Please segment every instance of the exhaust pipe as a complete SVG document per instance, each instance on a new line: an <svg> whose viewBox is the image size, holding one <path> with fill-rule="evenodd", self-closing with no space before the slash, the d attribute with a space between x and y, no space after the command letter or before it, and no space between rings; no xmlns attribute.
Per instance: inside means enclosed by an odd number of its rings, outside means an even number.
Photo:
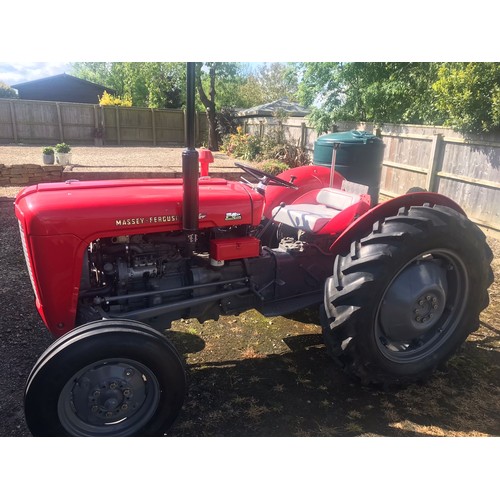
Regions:
<svg viewBox="0 0 500 500"><path fill-rule="evenodd" d="M187 91L186 114L187 121L186 126L186 148L182 154L182 163L183 185L184 194L183 197L183 230L189 232L198 231L199 205L198 178L198 153L195 148L195 62L188 62L186 83Z"/></svg>

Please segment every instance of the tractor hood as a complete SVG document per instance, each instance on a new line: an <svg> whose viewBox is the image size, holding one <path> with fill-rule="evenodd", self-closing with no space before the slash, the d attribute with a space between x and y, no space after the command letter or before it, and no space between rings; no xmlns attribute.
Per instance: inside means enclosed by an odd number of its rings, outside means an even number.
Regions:
<svg viewBox="0 0 500 500"><path fill-rule="evenodd" d="M94 181L68 181L64 183L50 183L27 187L18 194L15 203L17 217L23 224L26 234L32 236L46 236L71 234L89 243L99 237L117 235L178 230L182 229L183 179L132 179L128 180ZM243 184L222 179L200 179L199 184L199 229L247 224L258 225L262 216L264 200L262 196Z"/></svg>

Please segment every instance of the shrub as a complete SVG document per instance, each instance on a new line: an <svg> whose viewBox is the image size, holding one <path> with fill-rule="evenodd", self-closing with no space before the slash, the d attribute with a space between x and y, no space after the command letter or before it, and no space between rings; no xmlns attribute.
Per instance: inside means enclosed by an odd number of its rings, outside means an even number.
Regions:
<svg viewBox="0 0 500 500"><path fill-rule="evenodd" d="M112 95L104 91L103 95L99 99L99 104L102 106L113 106L132 107L132 98L129 96L121 97Z"/></svg>
<svg viewBox="0 0 500 500"><path fill-rule="evenodd" d="M281 162L277 160L266 160L261 163L258 166L259 169L269 174L273 175L277 175L287 170L290 167L285 163Z"/></svg>
<svg viewBox="0 0 500 500"><path fill-rule="evenodd" d="M310 162L309 154L303 149L296 145L289 143L286 143L275 146L272 150L272 157L280 162L287 164L291 168L309 164Z"/></svg>
<svg viewBox="0 0 500 500"><path fill-rule="evenodd" d="M55 146L55 151L58 153L68 153L71 151L71 147L68 144L64 143L60 143Z"/></svg>
<svg viewBox="0 0 500 500"><path fill-rule="evenodd" d="M237 127L237 133L226 135L223 139L221 148L223 152L236 158L243 159L243 160L252 161L259 157L261 150L261 140L256 136L248 134L244 134L241 127Z"/></svg>
<svg viewBox="0 0 500 500"><path fill-rule="evenodd" d="M309 155L304 149L283 139L282 134L276 133L268 135L261 139L259 137L248 134L244 134L241 127L237 127L237 134L232 134L226 135L223 139L221 150L229 155L242 160L263 162L266 160L271 160L282 164L286 164L288 168L292 168L303 165L309 164L310 160Z"/></svg>
<svg viewBox="0 0 500 500"><path fill-rule="evenodd" d="M52 147L45 147L42 149L42 153L45 155L54 155L54 148Z"/></svg>

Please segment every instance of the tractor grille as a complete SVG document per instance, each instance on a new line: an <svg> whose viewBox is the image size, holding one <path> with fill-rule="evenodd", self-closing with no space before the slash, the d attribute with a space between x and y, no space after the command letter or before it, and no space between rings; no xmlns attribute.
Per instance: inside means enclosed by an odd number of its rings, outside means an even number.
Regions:
<svg viewBox="0 0 500 500"><path fill-rule="evenodd" d="M39 299L36 288L33 274L31 264L30 258L27 246L27 243L22 223L18 220L23 251L28 271L33 290L37 300Z"/></svg>

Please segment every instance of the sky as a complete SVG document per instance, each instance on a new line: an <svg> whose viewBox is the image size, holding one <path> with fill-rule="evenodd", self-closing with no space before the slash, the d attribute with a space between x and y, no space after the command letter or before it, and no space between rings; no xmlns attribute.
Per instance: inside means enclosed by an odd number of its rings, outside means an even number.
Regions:
<svg viewBox="0 0 500 500"><path fill-rule="evenodd" d="M72 63L68 62L0 62L0 82L3 82L10 86L17 84L65 73L71 74ZM256 67L266 63L258 62L248 64Z"/></svg>
<svg viewBox="0 0 500 500"><path fill-rule="evenodd" d="M323 61L498 61L497 16L480 15L476 21L474 16L492 9L487 0L475 0L474 9L450 9L446 2L440 3L433 0L422 0L408 12L398 0L359 0L354 4L318 0L306 10L283 9L282 3L273 3L268 0L253 0L253 8L245 10L244 17L235 15L234 0L217 0L217 8L210 12L202 1L190 0L188 10L182 2L175 6L170 2L157 5L154 18L137 19L124 14L117 23L106 22L105 30L95 29L103 19L102 4L99 0L88 0L83 10L62 0L47 0L42 4L34 4L23 14L21 30L16 22L2 24L2 38L11 41L0 53L0 81L12 85L71 71L68 62L109 61L226 61L255 63L259 61L278 62ZM63 10L71 21L65 31L53 36L40 35L40 19L45 17L51 3L53 11ZM2 7L2 18L15 20L19 18L18 6L11 2Z"/></svg>
<svg viewBox="0 0 500 500"><path fill-rule="evenodd" d="M16 84L64 73L69 73L71 68L70 63L66 62L0 62L0 82L3 82L10 86Z"/></svg>

